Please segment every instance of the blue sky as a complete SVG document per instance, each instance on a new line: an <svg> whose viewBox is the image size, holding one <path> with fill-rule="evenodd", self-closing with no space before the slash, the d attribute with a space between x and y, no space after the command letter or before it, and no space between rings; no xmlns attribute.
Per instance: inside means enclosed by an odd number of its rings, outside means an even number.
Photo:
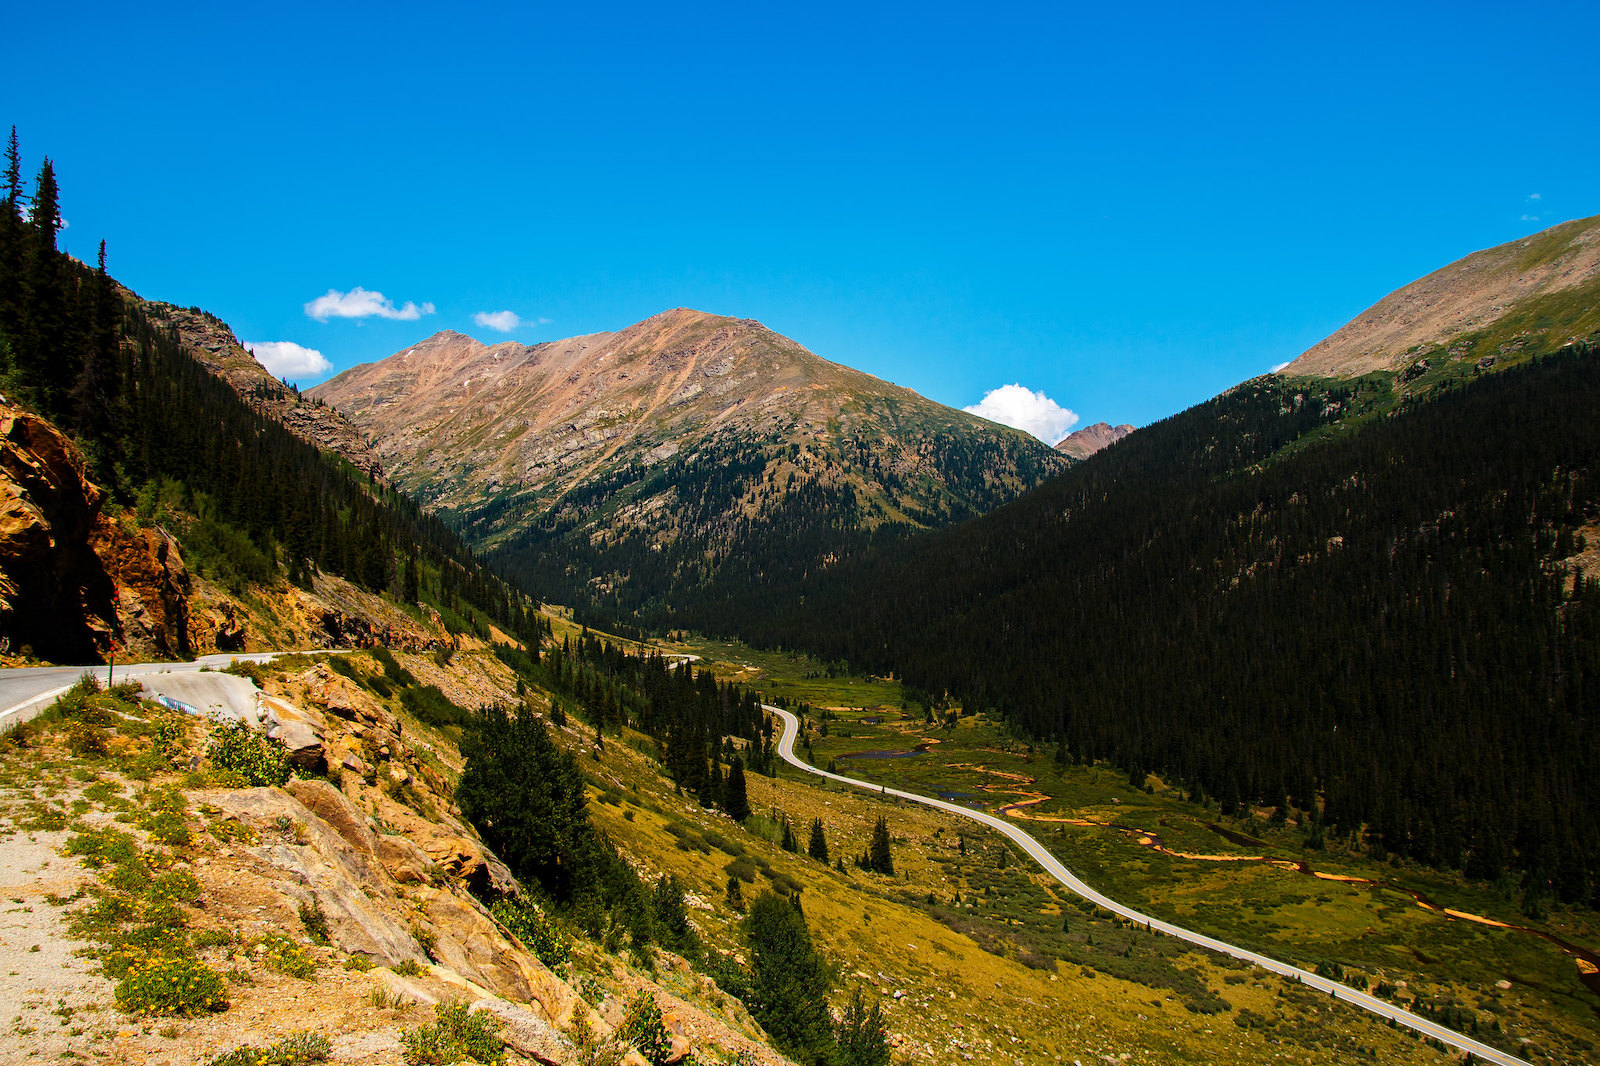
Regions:
<svg viewBox="0 0 1600 1066"><path fill-rule="evenodd" d="M960 407L1012 382L1043 393L1082 419L1147 424L1291 358L1392 289L1465 253L1600 210L1600 147L1593 73L1600 5L1139 5L808 5L586 5L303 7L72 5L69 17L36 4L8 13L8 61L0 70L0 123L17 124L28 170L47 152L59 166L68 249L87 258L105 237L114 274L144 295L215 311L246 341L293 343L322 353L335 369L383 357L440 328L526 343L618 327L678 305L757 319L820 353ZM308 304L360 288L417 317L312 318ZM511 311L524 324L506 334L476 323L474 314Z"/></svg>

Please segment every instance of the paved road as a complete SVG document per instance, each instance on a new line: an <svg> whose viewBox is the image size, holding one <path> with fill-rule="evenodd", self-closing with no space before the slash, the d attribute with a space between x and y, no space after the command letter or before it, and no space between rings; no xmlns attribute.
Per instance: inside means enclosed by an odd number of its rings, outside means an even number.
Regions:
<svg viewBox="0 0 1600 1066"><path fill-rule="evenodd" d="M766 704L764 709L780 716L785 726L777 751L787 762L811 774L881 794L914 801L983 823L1015 841L1051 875L1072 891L1098 905L1135 922L1199 946L1249 962L1408 1027L1486 1061L1507 1066L1528 1066L1526 1061L1461 1034L1369 994L1271 958L1223 942L1145 914L1106 897L1078 878L1026 831L999 817L946 801L868 783L812 767L796 757L793 750L800 724L792 713Z"/></svg>
<svg viewBox="0 0 1600 1066"><path fill-rule="evenodd" d="M49 706L60 693L66 691L86 672L95 674L103 684L106 680L108 667L103 665L89 666L21 668L0 670L0 733L32 718ZM203 665L219 671L235 659L262 662L290 652L267 652L263 653L229 653L203 656L191 662L115 665L112 677L116 682L165 673L196 673Z"/></svg>

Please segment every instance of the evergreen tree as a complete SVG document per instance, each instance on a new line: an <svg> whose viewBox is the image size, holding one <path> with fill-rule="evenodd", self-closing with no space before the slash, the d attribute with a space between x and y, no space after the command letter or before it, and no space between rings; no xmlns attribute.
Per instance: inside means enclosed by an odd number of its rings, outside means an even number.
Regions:
<svg viewBox="0 0 1600 1066"><path fill-rule="evenodd" d="M464 816L476 826L486 842L519 877L537 882L559 903L598 892L602 864L595 832L588 821L582 774L571 754L553 743L542 720L523 705L511 713L495 705L482 711L461 744L467 760L454 796Z"/></svg>
<svg viewBox="0 0 1600 1066"><path fill-rule="evenodd" d="M894 870L891 849L891 838L885 817L880 816L875 825L867 858L867 868L887 876L893 876Z"/></svg>
<svg viewBox="0 0 1600 1066"><path fill-rule="evenodd" d="M731 763L724 786L724 808L731 818L742 824L750 815L745 778L743 761L741 757L736 755Z"/></svg>
<svg viewBox="0 0 1600 1066"><path fill-rule="evenodd" d="M793 853L798 851L798 840L794 832L790 819L785 814L782 818L781 846L783 850Z"/></svg>
<svg viewBox="0 0 1600 1066"><path fill-rule="evenodd" d="M16 126L12 125L5 154L5 170L4 174L5 194L5 206L11 218L20 218L20 211L22 194L21 177L21 160Z"/></svg>
<svg viewBox="0 0 1600 1066"><path fill-rule="evenodd" d="M826 865L830 860L822 823L820 818L813 819L808 847L808 853L810 857Z"/></svg>
<svg viewBox="0 0 1600 1066"><path fill-rule="evenodd" d="M881 1005L875 1000L868 1004L858 985L853 991L840 1019L837 1029L837 1040L840 1066L890 1066L891 1056Z"/></svg>
<svg viewBox="0 0 1600 1066"><path fill-rule="evenodd" d="M692 958L698 954L700 944L698 936L689 921L682 888L675 876L663 875L656 883L651 900L652 909L658 938L664 946L687 958Z"/></svg>
<svg viewBox="0 0 1600 1066"><path fill-rule="evenodd" d="M752 1014L785 1053L803 1063L821 1066L831 1061L836 1048L827 998L831 983L830 968L814 947L804 917L794 903L767 891L754 902L744 924L750 950L751 966L750 994L746 1002Z"/></svg>

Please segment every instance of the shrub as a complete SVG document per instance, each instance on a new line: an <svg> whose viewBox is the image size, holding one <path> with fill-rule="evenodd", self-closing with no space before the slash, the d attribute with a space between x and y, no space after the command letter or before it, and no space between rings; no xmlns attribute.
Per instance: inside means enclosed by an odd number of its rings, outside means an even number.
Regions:
<svg viewBox="0 0 1600 1066"><path fill-rule="evenodd" d="M410 1066L441 1066L466 1061L496 1066L505 1060L504 1042L498 1037L498 1019L487 1010L470 1011L466 1002L452 1004L436 1004L434 1025L400 1031L404 1061Z"/></svg>
<svg viewBox="0 0 1600 1066"><path fill-rule="evenodd" d="M256 953L269 968L288 976L310 980L316 972L316 964L299 945L287 937L280 934L275 934L264 938L257 943Z"/></svg>
<svg viewBox="0 0 1600 1066"><path fill-rule="evenodd" d="M620 1039L638 1051L643 1058L653 1066L666 1066L671 1052L671 1039L665 1028L662 1014L652 994L646 990L641 990L629 1002L625 1016L618 1030Z"/></svg>
<svg viewBox="0 0 1600 1066"><path fill-rule="evenodd" d="M141 819L140 826L149 833L152 840L168 846L187 846L191 840L190 830L181 815L168 811L163 811Z"/></svg>
<svg viewBox="0 0 1600 1066"><path fill-rule="evenodd" d="M219 771L237 773L251 786L280 786L289 778L291 770L288 753L280 743L253 731L243 721L223 724L216 732L208 754L214 767Z"/></svg>
<svg viewBox="0 0 1600 1066"><path fill-rule="evenodd" d="M64 848L65 854L81 857L85 865L91 868L98 868L108 865L121 865L139 860L139 849L129 834L113 829L107 828L89 830L68 839Z"/></svg>
<svg viewBox="0 0 1600 1066"><path fill-rule="evenodd" d="M567 961L570 954L570 941L565 931L551 919L537 903L524 896L503 898L495 901L491 908L492 915L544 964L553 968Z"/></svg>
<svg viewBox="0 0 1600 1066"><path fill-rule="evenodd" d="M303 1063L326 1061L331 1050L331 1041L321 1033L305 1031L291 1034L266 1048L244 1045L210 1060L207 1066L298 1066Z"/></svg>
<svg viewBox="0 0 1600 1066"><path fill-rule="evenodd" d="M330 939L326 915L314 896L309 902L302 902L299 907L299 917L309 937L318 945L329 945Z"/></svg>
<svg viewBox="0 0 1600 1066"><path fill-rule="evenodd" d="M130 962L115 991L115 1000L119 1009L127 1013L191 1015L226 1009L229 1005L225 986L221 977L207 966L191 958L159 956Z"/></svg>
<svg viewBox="0 0 1600 1066"><path fill-rule="evenodd" d="M414 960L407 959L391 967L394 973L407 977L420 977L426 972L422 966Z"/></svg>

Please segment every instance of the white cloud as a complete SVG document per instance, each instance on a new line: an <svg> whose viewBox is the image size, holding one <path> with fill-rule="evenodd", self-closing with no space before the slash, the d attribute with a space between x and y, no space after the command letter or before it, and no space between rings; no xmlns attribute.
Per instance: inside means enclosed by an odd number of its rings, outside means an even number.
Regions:
<svg viewBox="0 0 1600 1066"><path fill-rule="evenodd" d="M332 318L347 318L362 319L374 316L392 320L413 321L436 312L431 301L418 305L409 301L398 308L380 292L366 290L358 286L346 293L331 289L324 295L304 304L305 314L318 321L325 322Z"/></svg>
<svg viewBox="0 0 1600 1066"><path fill-rule="evenodd" d="M1521 221L1536 222L1541 221L1541 216L1528 214L1521 215Z"/></svg>
<svg viewBox="0 0 1600 1066"><path fill-rule="evenodd" d="M523 324L522 320L515 312L508 310L491 312L479 311L474 314L473 319L479 326L504 333L511 332Z"/></svg>
<svg viewBox="0 0 1600 1066"><path fill-rule="evenodd" d="M1010 384L987 392L980 403L962 408L968 412L1025 431L1052 445L1063 438L1080 419L1076 413L1061 406L1041 392L1036 392L1019 384Z"/></svg>
<svg viewBox="0 0 1600 1066"><path fill-rule="evenodd" d="M277 342L242 342L244 346L270 374L278 378L295 378L321 375L332 369L332 365L320 351L304 347L292 342L281 341Z"/></svg>
<svg viewBox="0 0 1600 1066"><path fill-rule="evenodd" d="M1288 367L1293 360L1288 360L1272 366L1270 372L1273 373L1277 373Z"/></svg>
<svg viewBox="0 0 1600 1066"><path fill-rule="evenodd" d="M1541 194L1537 193L1529 194L1528 200L1536 201L1541 199Z"/></svg>

